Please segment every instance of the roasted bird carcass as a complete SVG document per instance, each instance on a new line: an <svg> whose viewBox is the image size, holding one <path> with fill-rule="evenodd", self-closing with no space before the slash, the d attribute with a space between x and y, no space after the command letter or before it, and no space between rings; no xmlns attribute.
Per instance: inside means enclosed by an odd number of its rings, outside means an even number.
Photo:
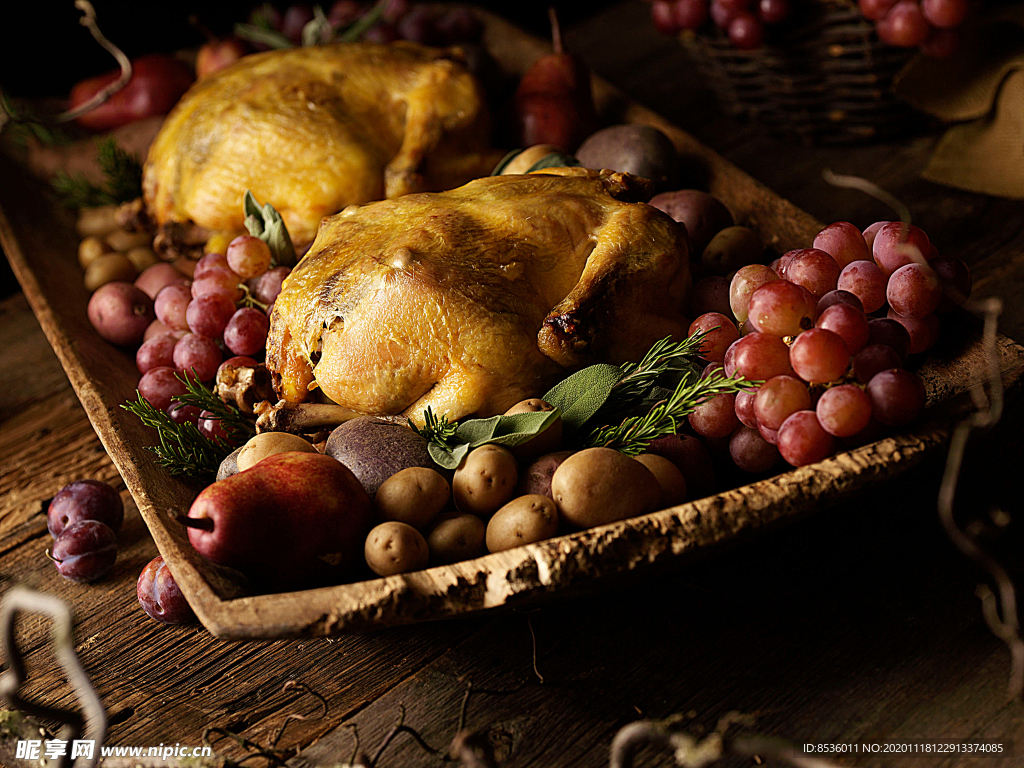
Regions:
<svg viewBox="0 0 1024 768"><path fill-rule="evenodd" d="M557 379L584 364L639 359L652 343L664 337L685 338L688 324L681 311L691 286L686 228L641 200L651 195L647 181L616 172L564 167L526 175L481 178L449 192L416 194L350 208L324 221L311 248L285 282L272 313L266 358L279 396L286 401L304 401L317 386L333 402L366 414L404 414L419 422L427 405L450 419L498 414L522 399L540 395Z"/></svg>
<svg viewBox="0 0 1024 768"><path fill-rule="evenodd" d="M200 244L212 232L242 231L243 194L250 189L259 203L271 203L281 214L294 242L300 247L311 243L321 219L349 205L415 192L448 189L490 172L501 153L490 149L489 116L479 83L463 64L459 50L430 48L407 42L388 44L356 43L313 46L253 54L195 84L170 113L151 148L144 166L143 188L146 214L164 232L157 240L172 248L175 238Z"/></svg>

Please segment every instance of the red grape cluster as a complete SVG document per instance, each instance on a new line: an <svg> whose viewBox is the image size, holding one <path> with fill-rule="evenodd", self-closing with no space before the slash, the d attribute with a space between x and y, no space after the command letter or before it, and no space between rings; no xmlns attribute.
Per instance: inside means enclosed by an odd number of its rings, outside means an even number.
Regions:
<svg viewBox="0 0 1024 768"><path fill-rule="evenodd" d="M719 396L699 406L689 419L694 432L706 438L728 438L730 455L739 468L756 472L768 470L779 456L796 467L825 459L841 445L862 441L886 427L901 427L914 419L925 406L925 388L919 376L904 367L908 357L928 350L939 338L939 314L964 304L971 291L971 277L967 265L957 257L941 256L921 228L899 222L877 222L862 232L849 222L835 222L818 233L811 248L789 251L768 265L750 264L737 270L729 283L728 297L693 321L689 332L706 331L702 353L711 369L763 382L757 390Z"/></svg>
<svg viewBox="0 0 1024 768"><path fill-rule="evenodd" d="M959 43L960 29L971 13L971 0L858 0L859 7L865 18L874 22L878 36L883 42L895 46L913 48L919 47L923 53L935 57L944 57L953 52Z"/></svg>
<svg viewBox="0 0 1024 768"><path fill-rule="evenodd" d="M176 422L192 421L208 437L226 437L218 420L207 418L208 414L178 403L174 398L186 392L185 385L177 376L190 375L200 382L213 382L222 364L255 365L264 351L269 327L269 312L291 268L272 267L271 251L265 241L250 235L242 235L231 241L225 253L207 253L196 263L191 282L171 277L166 285L156 286L154 305L156 319L147 329L143 342L136 352L136 365L142 375L138 385L139 393L157 409L166 410Z"/></svg>
<svg viewBox="0 0 1024 768"><path fill-rule="evenodd" d="M792 0L709 0L651 0L650 16L655 27L664 34L675 35L685 30L696 31L702 28L710 18L715 27L727 35L730 42L736 49L747 50L756 49L764 43L766 25L775 25L789 18L792 11Z"/></svg>

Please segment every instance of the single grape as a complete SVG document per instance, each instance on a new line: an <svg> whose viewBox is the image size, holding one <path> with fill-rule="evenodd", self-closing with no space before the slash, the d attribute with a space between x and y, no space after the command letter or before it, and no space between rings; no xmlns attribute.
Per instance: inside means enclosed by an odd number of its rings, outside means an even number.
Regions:
<svg viewBox="0 0 1024 768"><path fill-rule="evenodd" d="M813 328L798 335L790 348L790 362L796 374L809 383L826 383L834 381L842 377L849 367L851 355L841 336L829 330L817 328Z"/></svg>
<svg viewBox="0 0 1024 768"><path fill-rule="evenodd" d="M180 424L190 423L198 426L198 421L200 414L200 409L194 406L184 405L178 402L173 402L167 409L167 413L175 423Z"/></svg>
<svg viewBox="0 0 1024 768"><path fill-rule="evenodd" d="M918 47L925 42L931 31L931 27L922 12L921 7L916 0L899 0L890 10L885 17L876 22L876 30L879 37L882 41L891 45L901 47Z"/></svg>
<svg viewBox="0 0 1024 768"><path fill-rule="evenodd" d="M154 368L173 366L173 350L178 337L170 333L164 333L145 340L136 352L136 366L141 375Z"/></svg>
<svg viewBox="0 0 1024 768"><path fill-rule="evenodd" d="M347 27L356 21L364 14L365 10L356 0L337 0L330 7L327 13L327 19L329 24L336 29Z"/></svg>
<svg viewBox="0 0 1024 768"><path fill-rule="evenodd" d="M934 270L928 264L909 264L898 269L890 276L887 286L887 299L891 308L900 315L912 317L923 317L934 312L938 306L942 297L942 286Z"/></svg>
<svg viewBox="0 0 1024 768"><path fill-rule="evenodd" d="M780 337L753 331L736 341L730 348L733 352L732 357L727 354L723 362L725 372L728 377L737 372L750 381L766 381L777 375L790 375L794 372L790 362L789 348Z"/></svg>
<svg viewBox="0 0 1024 768"><path fill-rule="evenodd" d="M677 21L674 7L675 3L670 0L653 0L649 11L651 20L655 28L661 33L667 35L675 35L680 31L681 27Z"/></svg>
<svg viewBox="0 0 1024 768"><path fill-rule="evenodd" d="M838 289L851 293L859 299L865 312L870 314L882 308L886 301L886 290L888 278L884 271L873 261L862 260L853 262L848 265L841 271L837 283Z"/></svg>
<svg viewBox="0 0 1024 768"><path fill-rule="evenodd" d="M836 289L825 294L818 302L817 309L819 319L825 309L836 304L846 304L854 307L863 312L863 305L860 299L854 294L848 291L840 289Z"/></svg>
<svg viewBox="0 0 1024 768"><path fill-rule="evenodd" d="M873 251L873 244L878 231L881 227L890 222L886 221L877 221L865 228L862 233L869 251Z"/></svg>
<svg viewBox="0 0 1024 768"><path fill-rule="evenodd" d="M919 354L932 347L938 340L940 333L940 323L938 317L933 314L922 317L912 317L902 316L890 309L888 313L888 318L899 322L907 331L910 337L909 354Z"/></svg>
<svg viewBox="0 0 1024 768"><path fill-rule="evenodd" d="M895 368L882 371L873 376L867 386L867 392L871 400L873 416L881 424L892 427L904 426L914 420L924 408L926 396L924 385L921 379L915 373L899 368Z"/></svg>
<svg viewBox="0 0 1024 768"><path fill-rule="evenodd" d="M282 15L280 32L294 44L298 46L301 42L302 31L306 24L314 19L314 11L311 5L304 4L289 4Z"/></svg>
<svg viewBox="0 0 1024 768"><path fill-rule="evenodd" d="M735 465L744 472L753 473L759 473L768 471L778 462L779 454L777 447L766 440L757 430L747 426L741 426L731 434L729 441L729 453Z"/></svg>
<svg viewBox="0 0 1024 768"><path fill-rule="evenodd" d="M748 306L748 321L753 330L779 337L794 336L814 326L817 309L817 299L803 287L786 280L778 280L764 283L751 294Z"/></svg>
<svg viewBox="0 0 1024 768"><path fill-rule="evenodd" d="M849 222L839 221L828 225L815 236L812 247L828 253L837 263L840 269L855 261L871 259L871 254L861 230Z"/></svg>
<svg viewBox="0 0 1024 768"><path fill-rule="evenodd" d="M865 429L872 418L872 406L870 398L863 389L853 384L844 384L827 389L818 400L815 411L822 428L835 437L852 437Z"/></svg>
<svg viewBox="0 0 1024 768"><path fill-rule="evenodd" d="M867 19L873 21L878 21L884 18L895 4L897 0L858 0L858 4L862 14Z"/></svg>
<svg viewBox="0 0 1024 768"><path fill-rule="evenodd" d="M947 58L958 50L962 41L962 35L960 29L936 29L932 30L930 35L920 47L921 53L929 57L939 59Z"/></svg>
<svg viewBox="0 0 1024 768"><path fill-rule="evenodd" d="M186 317L190 330L194 333L214 339L221 337L228 322L236 310L234 302L224 294L211 293L192 300L189 304L186 311Z"/></svg>
<svg viewBox="0 0 1024 768"><path fill-rule="evenodd" d="M137 388L140 395L158 410L166 411L173 401L173 398L188 391L185 384L177 377L178 373L175 368L160 366L149 370L143 374L138 383Z"/></svg>
<svg viewBox="0 0 1024 768"><path fill-rule="evenodd" d="M271 267L272 255L269 245L261 239L252 235L240 235L230 242L227 249L226 257L229 268L242 280L249 280L265 273Z"/></svg>
<svg viewBox="0 0 1024 768"><path fill-rule="evenodd" d="M281 266L272 268L261 275L251 283L250 288L253 297L262 304L270 305L276 300L282 288L283 280L292 272L290 267Z"/></svg>
<svg viewBox="0 0 1024 768"><path fill-rule="evenodd" d="M188 278L168 262L159 262L144 269L135 280L134 284L154 300L161 290L168 285L175 284L184 284L188 283Z"/></svg>
<svg viewBox="0 0 1024 768"><path fill-rule="evenodd" d="M723 438L728 436L739 424L735 411L735 396L730 393L722 393L698 405L688 416L689 423L696 433L706 438Z"/></svg>
<svg viewBox="0 0 1024 768"><path fill-rule="evenodd" d="M739 419L740 423L748 427L756 428L757 424L757 420L754 410L754 406L757 390L744 389L736 393L734 405L737 418Z"/></svg>
<svg viewBox="0 0 1024 768"><path fill-rule="evenodd" d="M230 269L226 255L221 253L205 253L196 263L193 275L193 280L203 277L209 271L214 268Z"/></svg>
<svg viewBox="0 0 1024 768"><path fill-rule="evenodd" d="M223 359L223 355L217 343L214 339L194 333L188 333L176 342L173 354L174 365L177 370L190 375L195 375L199 381L206 382L214 379L218 367Z"/></svg>
<svg viewBox="0 0 1024 768"><path fill-rule="evenodd" d="M55 538L69 525L84 520L94 520L105 524L115 531L119 530L122 524L124 515L123 503L119 493L111 485L97 480L87 479L72 482L61 488L49 503L47 513L47 527L51 536Z"/></svg>
<svg viewBox="0 0 1024 768"><path fill-rule="evenodd" d="M701 28L708 19L709 11L707 0L677 0L672 4L674 21L676 28L696 31Z"/></svg>
<svg viewBox="0 0 1024 768"><path fill-rule="evenodd" d="M838 303L825 309L819 316L815 327L832 331L840 336L851 354L856 354L866 345L869 335L869 322L866 314L860 309L850 304Z"/></svg>
<svg viewBox="0 0 1024 768"><path fill-rule="evenodd" d="M186 332L186 330L176 330L171 328L159 320L154 320L147 328L143 337L143 342L147 341L153 337L165 334L170 334L178 338Z"/></svg>
<svg viewBox="0 0 1024 768"><path fill-rule="evenodd" d="M182 624L195 620L195 615L173 577L165 561L161 556L157 556L144 567L137 581L137 596L141 607L150 617L162 623L171 624Z"/></svg>
<svg viewBox="0 0 1024 768"><path fill-rule="evenodd" d="M201 434L212 439L220 438L230 443L232 441L228 432L224 427L222 421L211 412L205 410L200 412L197 426Z"/></svg>
<svg viewBox="0 0 1024 768"><path fill-rule="evenodd" d="M941 312L946 312L961 306L965 303L971 294L972 286L972 277L969 269L965 262L956 257L948 256L939 256L929 263L939 280L942 291L942 297L936 311Z"/></svg>
<svg viewBox="0 0 1024 768"><path fill-rule="evenodd" d="M879 227L872 245L872 257L887 277L901 267L913 263L924 263L927 254L931 253L931 244L925 232L915 225L898 222L889 222ZM910 0L901 0L902 3Z"/></svg>
<svg viewBox="0 0 1024 768"><path fill-rule="evenodd" d="M191 298L197 298L212 294L222 294L235 303L240 300L244 293L241 286L239 277L230 268L220 267L211 267L200 277L194 280L191 286Z"/></svg>
<svg viewBox="0 0 1024 768"><path fill-rule="evenodd" d="M756 422L775 430L779 429L784 421L794 412L809 409L811 405L811 396L806 383L795 376L781 375L769 379L760 387L754 400L754 413Z"/></svg>
<svg viewBox="0 0 1024 768"><path fill-rule="evenodd" d="M754 291L769 282L779 280L779 276L771 268L758 264L753 264L739 268L729 283L729 302L733 317L740 323L745 323L748 318L748 311L750 298Z"/></svg>
<svg viewBox="0 0 1024 768"><path fill-rule="evenodd" d="M792 3L788 0L759 0L757 7L758 16L765 24L776 24L783 21L789 17L792 11Z"/></svg>
<svg viewBox="0 0 1024 768"><path fill-rule="evenodd" d="M188 331L188 326L186 315L186 310L189 303L192 299L192 295L188 286L183 284L170 284L161 289L154 301L155 318L174 330Z"/></svg>
<svg viewBox="0 0 1024 768"><path fill-rule="evenodd" d="M52 550L49 555L54 562L58 571L63 577L75 582L90 582L98 580L109 572L115 564L117 555L117 543L115 531L104 523L96 520L81 520L67 525L55 539Z"/></svg>
<svg viewBox="0 0 1024 768"><path fill-rule="evenodd" d="M770 444L774 446L778 446L778 435L779 431L776 429L772 429L762 424L758 423L756 428L758 432L758 434Z"/></svg>
<svg viewBox="0 0 1024 768"><path fill-rule="evenodd" d="M720 29L727 30L733 20L740 10L721 0L711 0L709 8L709 13L715 25Z"/></svg>
<svg viewBox="0 0 1024 768"><path fill-rule="evenodd" d="M255 308L241 308L235 312L224 331L224 344L236 355L245 355L250 356L258 353L264 349L269 328L269 320L266 314Z"/></svg>
<svg viewBox="0 0 1024 768"><path fill-rule="evenodd" d="M822 428L814 410L802 410L789 416L778 430L778 448L782 458L792 465L798 467L818 462L831 455L835 447L835 438Z"/></svg>
<svg viewBox="0 0 1024 768"><path fill-rule="evenodd" d="M906 329L897 321L887 318L875 318L869 321L869 334L868 345L877 344L888 345L896 351L901 361L905 361L910 351L910 337Z"/></svg>
<svg viewBox="0 0 1024 768"><path fill-rule="evenodd" d="M721 363L724 359L726 349L739 338L740 334L732 320L721 313L709 312L698 317L689 325L688 336L693 336L698 330L706 333L699 352L706 361Z"/></svg>
<svg viewBox="0 0 1024 768"><path fill-rule="evenodd" d="M759 48L764 43L764 23L755 15L746 11L740 11L735 14L729 23L727 31L730 42L734 47L740 50L751 50Z"/></svg>
<svg viewBox="0 0 1024 768"><path fill-rule="evenodd" d="M870 344L860 351L853 357L852 368L854 376L859 383L866 384L880 371L899 367L903 364L900 356L892 347L884 344Z"/></svg>
<svg viewBox="0 0 1024 768"><path fill-rule="evenodd" d="M816 301L821 299L826 293L836 289L841 266L831 255L822 250L811 248L795 251L785 268L785 279L803 287L813 295Z"/></svg>
<svg viewBox="0 0 1024 768"><path fill-rule="evenodd" d="M920 0L921 15L933 26L942 29L951 29L961 26L967 17L970 10L969 0Z"/></svg>

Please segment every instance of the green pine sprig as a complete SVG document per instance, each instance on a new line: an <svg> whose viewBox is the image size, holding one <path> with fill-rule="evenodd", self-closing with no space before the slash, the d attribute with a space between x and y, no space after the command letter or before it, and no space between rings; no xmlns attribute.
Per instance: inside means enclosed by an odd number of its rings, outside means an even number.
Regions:
<svg viewBox="0 0 1024 768"><path fill-rule="evenodd" d="M98 184L90 181L80 174L72 175L62 171L54 176L51 183L64 205L71 208L79 208L124 203L142 196L142 165L138 157L119 146L111 136L97 141L97 159L104 176L103 184Z"/></svg>
<svg viewBox="0 0 1024 768"><path fill-rule="evenodd" d="M423 412L424 426L418 428L415 424L409 423L413 430L429 442L445 449L449 449L451 441L454 437L459 423L451 423L444 414L437 415L429 405Z"/></svg>

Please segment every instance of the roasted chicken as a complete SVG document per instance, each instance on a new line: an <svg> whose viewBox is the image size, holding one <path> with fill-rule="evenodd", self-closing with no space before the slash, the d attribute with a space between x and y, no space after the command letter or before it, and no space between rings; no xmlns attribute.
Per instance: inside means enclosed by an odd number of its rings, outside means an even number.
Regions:
<svg viewBox="0 0 1024 768"><path fill-rule="evenodd" d="M689 324L681 313L691 284L686 228L647 204L651 187L646 180L615 172L562 167L526 175L485 177L448 192L416 194L352 207L324 220L312 248L286 280L272 312L267 358L278 396L287 401L303 402L317 386L330 401L365 414L405 414L418 421L427 405L450 419L500 413L520 400L542 394L556 379L585 364L639 359L652 343L667 336L684 339Z"/></svg>
<svg viewBox="0 0 1024 768"><path fill-rule="evenodd" d="M480 85L462 62L459 50L430 48L407 42L389 44L355 43L303 47L248 55L232 66L197 82L170 113L150 150L144 168L143 191L146 212L165 248L203 242L210 233L243 230L242 198L249 189L260 203L271 203L280 213L299 248L312 242L321 219L350 205L416 192L449 189L490 172L501 153L490 148L489 118Z"/></svg>

